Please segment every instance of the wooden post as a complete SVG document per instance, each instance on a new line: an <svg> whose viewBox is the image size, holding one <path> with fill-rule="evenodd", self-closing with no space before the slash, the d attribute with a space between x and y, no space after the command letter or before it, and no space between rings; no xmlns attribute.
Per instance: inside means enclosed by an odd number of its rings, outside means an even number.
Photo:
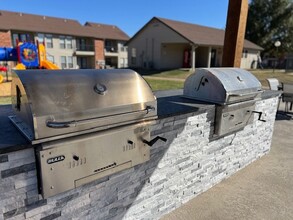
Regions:
<svg viewBox="0 0 293 220"><path fill-rule="evenodd" d="M225 36L224 43L223 53L222 66L225 67L240 67L244 41L246 25L247 20L248 8L248 0L229 0L228 12L227 17Z"/></svg>

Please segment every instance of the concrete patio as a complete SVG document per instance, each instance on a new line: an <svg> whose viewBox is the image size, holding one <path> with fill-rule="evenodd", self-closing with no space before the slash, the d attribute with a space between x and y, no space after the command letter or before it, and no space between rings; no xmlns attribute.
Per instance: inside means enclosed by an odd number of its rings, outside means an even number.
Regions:
<svg viewBox="0 0 293 220"><path fill-rule="evenodd" d="M274 132L271 150L269 154L254 162L224 181L175 210L162 218L164 220L187 220L204 219L208 220L221 219L230 220L239 219L272 219L293 220L293 122L292 118L293 114L284 114L283 110L285 105L282 101L275 121Z"/></svg>

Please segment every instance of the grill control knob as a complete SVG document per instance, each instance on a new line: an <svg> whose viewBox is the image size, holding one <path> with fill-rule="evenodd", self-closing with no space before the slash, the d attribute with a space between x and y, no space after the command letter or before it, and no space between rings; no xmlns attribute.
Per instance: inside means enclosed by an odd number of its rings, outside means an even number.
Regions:
<svg viewBox="0 0 293 220"><path fill-rule="evenodd" d="M129 140L126 142L131 145L133 145L133 141Z"/></svg>
<svg viewBox="0 0 293 220"><path fill-rule="evenodd" d="M229 117L229 120L233 120L234 119L234 115L232 113Z"/></svg>
<svg viewBox="0 0 293 220"><path fill-rule="evenodd" d="M76 161L80 160L79 159L79 156L75 155L73 155L73 159Z"/></svg>

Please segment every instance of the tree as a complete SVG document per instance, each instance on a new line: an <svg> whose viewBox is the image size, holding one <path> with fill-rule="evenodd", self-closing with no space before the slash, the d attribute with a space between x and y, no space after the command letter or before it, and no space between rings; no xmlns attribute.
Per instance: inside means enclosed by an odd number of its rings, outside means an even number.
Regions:
<svg viewBox="0 0 293 220"><path fill-rule="evenodd" d="M292 53L293 51L293 0L252 0L249 6L246 31L246 38L264 48L263 53L272 56L280 56L281 54ZM276 49L274 45L275 41L280 41L281 45L278 49L279 54L276 54Z"/></svg>

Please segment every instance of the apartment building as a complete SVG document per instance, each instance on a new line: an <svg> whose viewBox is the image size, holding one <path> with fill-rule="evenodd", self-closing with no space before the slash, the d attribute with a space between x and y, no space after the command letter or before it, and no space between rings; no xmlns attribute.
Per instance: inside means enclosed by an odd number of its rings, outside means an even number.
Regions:
<svg viewBox="0 0 293 220"><path fill-rule="evenodd" d="M149 21L127 42L128 48L129 66L133 68L165 69L182 68L213 67L221 67L222 63L222 59L224 42L225 30L209 27L164 18L154 17ZM247 40L244 40L243 55L241 61L241 68L250 69L256 68L257 60L259 55L263 48Z"/></svg>
<svg viewBox="0 0 293 220"><path fill-rule="evenodd" d="M120 29L114 25L108 25L89 22L82 26L77 20L44 16L16 12L0 11L0 47L15 47L18 42L37 42L45 44L47 53L47 59L54 63L63 69L73 69L80 68L84 69L114 68L123 68L128 67L127 56L127 49L124 45L130 38ZM16 64L10 62L11 67Z"/></svg>
<svg viewBox="0 0 293 220"><path fill-rule="evenodd" d="M116 67L121 68L129 67L128 66L128 55L127 48L125 45L126 43L129 39L128 35L127 35L116 26L112 25L108 25L95 23L91 22L87 22L86 21L85 26L93 29L95 33L95 36L99 39L104 39L103 43L104 60L106 68ZM98 44L98 42L95 43ZM98 62L99 64L99 59Z"/></svg>

